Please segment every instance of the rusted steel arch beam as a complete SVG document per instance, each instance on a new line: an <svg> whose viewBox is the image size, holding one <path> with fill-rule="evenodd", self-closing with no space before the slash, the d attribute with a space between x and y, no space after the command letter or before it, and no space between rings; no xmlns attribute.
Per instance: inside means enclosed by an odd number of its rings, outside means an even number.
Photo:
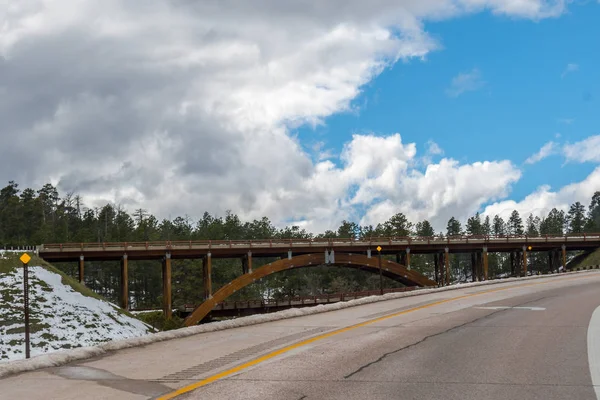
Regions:
<svg viewBox="0 0 600 400"><path fill-rule="evenodd" d="M265 265L235 279L215 292L212 298L207 299L190 314L184 321L185 326L195 325L211 312L215 305L223 301L236 292L258 280L274 273L295 268L312 267L322 265L330 265L342 267L358 268L379 274L378 258L369 258L365 255L341 253L335 253L335 262L331 264L326 264L324 253L295 256L290 259L286 258ZM402 265L385 259L382 263L383 274L408 285L427 286L436 286L435 282L412 270L407 269Z"/></svg>

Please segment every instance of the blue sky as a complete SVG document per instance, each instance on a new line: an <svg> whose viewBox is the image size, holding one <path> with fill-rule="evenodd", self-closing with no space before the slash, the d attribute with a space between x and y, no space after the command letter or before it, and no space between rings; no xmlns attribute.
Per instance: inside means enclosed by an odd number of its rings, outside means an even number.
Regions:
<svg viewBox="0 0 600 400"><path fill-rule="evenodd" d="M433 158L450 157L464 163L488 160L509 160L522 169L522 178L512 186L511 199L521 200L540 185L549 185L555 190L569 183L583 179L593 171L595 163L565 163L558 153L531 165L524 164L525 160L549 141L559 143L577 142L600 132L600 7L595 3L571 5L569 12L557 18L535 21L499 16L486 12L440 22L425 23L425 28L440 44L441 48L428 54L424 60L414 59L398 62L364 87L360 96L353 101L354 111L342 113L326 118L324 126L302 128L297 132L303 142L322 141L335 153L339 153L352 134L372 132L378 135L401 133L403 142L416 142L419 153L423 153L432 139L444 152ZM463 73L470 78L461 93L452 92L452 80Z"/></svg>

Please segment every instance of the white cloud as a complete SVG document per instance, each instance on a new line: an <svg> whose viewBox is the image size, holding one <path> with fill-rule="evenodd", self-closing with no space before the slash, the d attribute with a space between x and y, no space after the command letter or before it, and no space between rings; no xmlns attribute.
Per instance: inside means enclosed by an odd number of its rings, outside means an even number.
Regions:
<svg viewBox="0 0 600 400"><path fill-rule="evenodd" d="M600 187L600 167L597 167L590 175L580 182L573 183L563 187L556 191L552 191L550 186L546 185L541 186L534 192L527 196L521 201L507 200L495 203L490 205L485 208L484 215L493 216L497 214L506 220L512 211L516 209L522 217L530 215L545 217L552 208L556 208L560 210L568 211L570 205L577 201L585 205L589 204L590 200L593 195Z"/></svg>
<svg viewBox="0 0 600 400"><path fill-rule="evenodd" d="M556 143L551 141L543 145L538 152L532 155L525 160L525 164L532 164L536 163L549 156L555 153L556 149Z"/></svg>
<svg viewBox="0 0 600 400"><path fill-rule="evenodd" d="M583 163L584 162L600 162L600 134L595 136L591 136L581 141L571 144L565 144L563 148L563 153L567 162Z"/></svg>
<svg viewBox="0 0 600 400"><path fill-rule="evenodd" d="M579 69L579 65L574 63L569 63L565 68L565 69L561 75L561 78L564 78L567 74L578 71Z"/></svg>
<svg viewBox="0 0 600 400"><path fill-rule="evenodd" d="M439 46L424 30L424 21L445 19L485 10L514 17L537 19L556 16L564 12L564 2L537 0L443 0L305 1L302 5L278 0L199 2L129 2L116 0L64 2L56 0L22 0L10 3L0 0L0 68L0 117L4 139L0 151L0 181L16 180L23 186L39 186L49 181L57 182L62 192L74 190L83 195L89 207L112 201L132 209L141 206L158 215L200 215L204 210L219 214L230 208L245 218L270 216L278 225L293 218L317 229L335 227L343 218L354 217L358 206L368 209L364 220L373 222L396 210L444 219L448 213L467 214L484 202L505 195L520 173L507 161L461 164L445 158L422 173L414 170L416 145L402 143L399 134L383 138L367 135L354 136L341 153L341 168L328 160L332 154L322 148L314 161L289 129L300 125L321 123L329 115L350 110L363 85L400 59L421 58ZM473 90L468 77L464 83L457 90ZM31 145L44 151L30 152Z"/></svg>
<svg viewBox="0 0 600 400"><path fill-rule="evenodd" d="M444 153L440 146L435 142L433 140L429 140L427 143L428 148L427 149L427 153L431 155L441 155Z"/></svg>
<svg viewBox="0 0 600 400"><path fill-rule="evenodd" d="M482 79L481 72L476 68L468 72L464 72L459 74L452 79L450 86L446 91L446 94L451 97L457 97L466 92L479 90L481 88L485 85L485 81Z"/></svg>
<svg viewBox="0 0 600 400"><path fill-rule="evenodd" d="M574 121L574 119L570 118L562 118L558 119L558 122L568 125L572 124Z"/></svg>

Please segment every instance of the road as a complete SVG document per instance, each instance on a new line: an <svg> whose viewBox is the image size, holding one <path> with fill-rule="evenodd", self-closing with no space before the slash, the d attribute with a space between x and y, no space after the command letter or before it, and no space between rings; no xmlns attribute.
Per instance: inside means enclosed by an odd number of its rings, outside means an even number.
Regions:
<svg viewBox="0 0 600 400"><path fill-rule="evenodd" d="M588 272L572 275L468 288L381 302L325 313L193 336L120 351L98 358L0 379L0 398L55 399L124 399L171 398L178 394L177 399L391 399L600 399L600 386L595 387L600 382L600 272Z"/></svg>

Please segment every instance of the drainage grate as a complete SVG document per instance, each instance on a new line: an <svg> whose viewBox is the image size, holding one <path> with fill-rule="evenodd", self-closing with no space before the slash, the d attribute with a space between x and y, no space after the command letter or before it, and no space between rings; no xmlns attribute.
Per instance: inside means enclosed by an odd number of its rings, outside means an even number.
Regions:
<svg viewBox="0 0 600 400"><path fill-rule="evenodd" d="M198 376L251 356L270 350L281 345L332 329L334 327L321 327L308 330L276 339L241 350L235 352L183 370L178 372L167 375L159 379L152 380L158 382L175 382L183 380L191 379Z"/></svg>

